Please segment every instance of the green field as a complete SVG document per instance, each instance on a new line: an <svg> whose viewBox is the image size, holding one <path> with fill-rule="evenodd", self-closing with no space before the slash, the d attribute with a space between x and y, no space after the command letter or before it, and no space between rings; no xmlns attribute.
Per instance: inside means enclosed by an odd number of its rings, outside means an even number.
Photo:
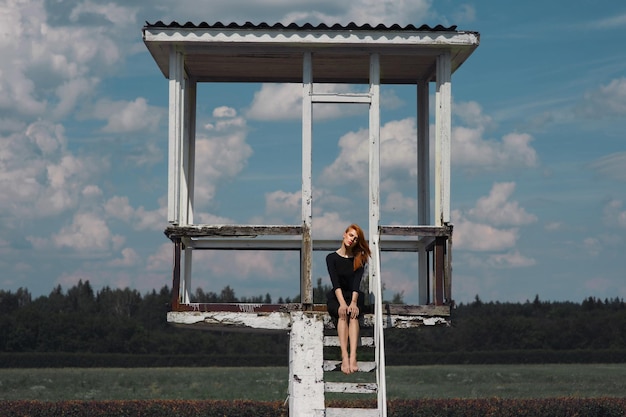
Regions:
<svg viewBox="0 0 626 417"><path fill-rule="evenodd" d="M0 400L41 400L46 401L77 400L184 399L198 400L207 399L243 399L269 401L281 401L287 399L287 367L231 368L210 368L92 368L0 369ZM454 398L493 398L606 397L626 397L626 364L551 365L443 365L387 368L387 390L389 399ZM370 374L349 375L333 374L333 378L354 381L370 381L374 376Z"/></svg>

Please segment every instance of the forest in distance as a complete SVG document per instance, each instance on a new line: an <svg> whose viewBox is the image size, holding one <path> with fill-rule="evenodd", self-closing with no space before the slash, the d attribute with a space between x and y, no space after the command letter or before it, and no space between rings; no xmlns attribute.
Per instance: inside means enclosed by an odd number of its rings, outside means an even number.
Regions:
<svg viewBox="0 0 626 417"><path fill-rule="evenodd" d="M238 363L277 365L287 364L289 335L285 333L253 334L242 332L199 331L175 328L167 323L166 316L173 296L168 286L142 294L133 289L103 288L95 292L89 281L81 281L65 291L58 285L49 294L34 298L24 287L14 291L0 290L0 356L6 359L10 355L53 353L128 355L135 357L142 355L172 355L174 361L167 363L174 366L186 356L239 357ZM626 360L626 304L622 298L600 300L591 296L579 302L552 302L540 300L539 296L523 303L497 302L483 302L477 295L473 302L454 306L451 326L425 326L414 329L394 329L385 331L385 347L389 365L444 363L486 363L490 361L503 363L548 362L622 362ZM196 290L193 296L195 302L235 302L272 303L270 295L239 299L233 289L227 286L218 294ZM322 303L329 288L319 279L314 290L314 302ZM279 303L298 302L295 298L278 299ZM395 294L393 302L401 301L401 294ZM208 362L200 360L190 365L202 365ZM242 362L242 356L250 359Z"/></svg>

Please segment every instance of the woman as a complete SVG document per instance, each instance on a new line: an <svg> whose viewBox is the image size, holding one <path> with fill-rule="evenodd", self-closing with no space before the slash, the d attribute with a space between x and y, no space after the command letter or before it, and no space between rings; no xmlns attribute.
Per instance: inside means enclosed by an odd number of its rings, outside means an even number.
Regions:
<svg viewBox="0 0 626 417"><path fill-rule="evenodd" d="M342 359L341 371L348 374L358 371L357 358L356 352L359 338L359 318L364 305L364 294L359 290L366 263L371 252L362 230L357 224L351 224L344 232L341 246L338 250L327 255L326 260L328 270L332 285L332 289L327 295L327 306L329 314L336 319Z"/></svg>

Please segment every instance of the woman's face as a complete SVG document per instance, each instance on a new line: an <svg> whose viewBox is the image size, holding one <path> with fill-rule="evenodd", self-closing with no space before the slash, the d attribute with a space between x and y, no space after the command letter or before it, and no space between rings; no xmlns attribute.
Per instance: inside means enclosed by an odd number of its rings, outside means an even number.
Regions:
<svg viewBox="0 0 626 417"><path fill-rule="evenodd" d="M343 234L343 242L346 247L351 248L355 246L358 240L358 234L356 230L351 228Z"/></svg>

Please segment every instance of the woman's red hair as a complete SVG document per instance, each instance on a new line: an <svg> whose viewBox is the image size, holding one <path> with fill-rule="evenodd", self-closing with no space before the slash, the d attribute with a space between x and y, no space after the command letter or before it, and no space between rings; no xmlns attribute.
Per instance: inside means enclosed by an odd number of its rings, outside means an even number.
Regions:
<svg viewBox="0 0 626 417"><path fill-rule="evenodd" d="M358 238L356 244L352 249L352 254L354 257L354 262L353 266L355 271L359 268L364 266L367 263L368 259L371 255L371 251L367 242L363 231L359 225L355 224L352 224L346 228L345 233L352 229L357 233Z"/></svg>

